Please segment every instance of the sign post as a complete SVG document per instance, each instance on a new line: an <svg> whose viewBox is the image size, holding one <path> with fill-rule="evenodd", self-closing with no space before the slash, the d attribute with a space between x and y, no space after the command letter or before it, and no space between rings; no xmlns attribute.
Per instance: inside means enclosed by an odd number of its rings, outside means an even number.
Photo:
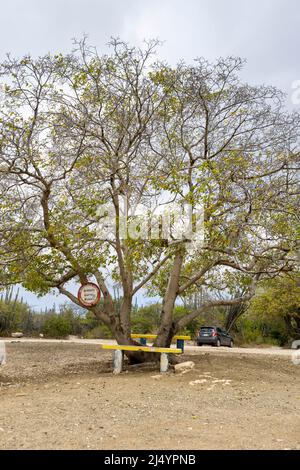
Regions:
<svg viewBox="0 0 300 470"><path fill-rule="evenodd" d="M87 307L91 307L95 306L99 303L101 295L99 287L96 284L92 283L88 283L83 285L79 288L78 295L78 299L83 306Z"/></svg>

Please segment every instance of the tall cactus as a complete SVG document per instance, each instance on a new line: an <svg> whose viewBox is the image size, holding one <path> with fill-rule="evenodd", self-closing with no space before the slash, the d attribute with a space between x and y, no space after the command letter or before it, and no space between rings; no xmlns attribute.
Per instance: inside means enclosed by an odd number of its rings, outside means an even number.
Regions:
<svg viewBox="0 0 300 470"><path fill-rule="evenodd" d="M18 288L15 298L13 304L14 309L18 300L19 292L20 289Z"/></svg>

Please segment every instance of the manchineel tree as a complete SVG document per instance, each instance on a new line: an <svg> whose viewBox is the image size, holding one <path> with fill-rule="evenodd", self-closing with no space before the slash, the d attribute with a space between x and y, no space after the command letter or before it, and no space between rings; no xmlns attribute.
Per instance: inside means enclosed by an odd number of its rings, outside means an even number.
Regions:
<svg viewBox="0 0 300 470"><path fill-rule="evenodd" d="M156 60L157 41L146 42L144 49L133 48L118 40L111 40L109 54L101 55L83 39L69 55L48 55L37 59L27 56L20 60L9 57L1 64L0 139L1 283L18 283L41 295L55 288L74 302L79 302L69 289L68 283L95 280L101 289L103 302L90 310L108 326L119 343L131 345L131 311L134 296L143 289L160 295L163 302L156 346L169 346L173 336L203 312L220 305L234 305L251 298L259 281L297 268L297 251L299 247L299 145L299 115L284 112L284 95L274 87L249 85L240 81L239 74L244 62L238 58L221 59L212 64L198 58L191 66L181 62L174 68ZM173 314L176 301L191 295L204 286L211 296L196 310L175 320ZM116 309L110 286L117 282L122 288L121 308ZM230 288L237 281L242 288L243 296L230 297ZM143 354L130 353L132 361L145 361ZM186 207L189 219L181 216ZM223 292L222 297L211 293Z"/></svg>

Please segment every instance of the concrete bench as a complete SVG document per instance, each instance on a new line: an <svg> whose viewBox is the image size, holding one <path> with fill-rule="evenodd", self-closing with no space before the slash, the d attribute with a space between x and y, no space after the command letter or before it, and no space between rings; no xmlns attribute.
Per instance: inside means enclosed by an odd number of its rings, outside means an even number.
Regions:
<svg viewBox="0 0 300 470"><path fill-rule="evenodd" d="M168 354L182 354L182 349L172 348L165 348L142 346L118 345L108 345L104 344L106 345L102 345L102 349L114 351L113 369L113 373L117 374L121 373L123 366L124 351L140 351L148 353L160 353L160 372L163 373L168 372L169 362Z"/></svg>
<svg viewBox="0 0 300 470"><path fill-rule="evenodd" d="M157 336L156 334L131 334L131 338L134 339L138 339L139 341L142 345L146 345L147 343L147 339L151 339L154 340L158 337ZM184 341L191 340L190 336L179 335L175 335L172 339L176 341L176 347L184 352Z"/></svg>

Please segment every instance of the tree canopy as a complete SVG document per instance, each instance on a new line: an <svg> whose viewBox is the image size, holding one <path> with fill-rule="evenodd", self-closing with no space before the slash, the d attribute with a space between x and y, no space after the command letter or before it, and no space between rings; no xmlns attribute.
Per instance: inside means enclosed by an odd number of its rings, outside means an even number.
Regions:
<svg viewBox="0 0 300 470"><path fill-rule="evenodd" d="M0 256L2 284L19 282L29 289L41 294L55 288L75 302L79 302L68 289L68 282L75 280L83 283L96 278L105 302L89 309L109 327L120 342L130 343L132 298L142 289L161 295L163 302L157 345L168 345L174 334L206 310L215 306L237 304L253 296L257 282L298 268L299 230L299 114L285 112L283 94L273 86L250 86L238 77L244 61L235 57L222 58L213 63L198 58L192 66L181 62L175 68L156 60L157 41L149 41L142 50L117 40L111 40L111 54L101 55L83 39L69 55L48 55L37 59L27 56L20 60L9 57L0 66L1 89L0 106ZM173 313L176 300L192 294L204 287L210 295L195 311L175 319ZM121 309L116 311L111 290L112 282L122 287ZM189 220L180 217L174 232L174 214L166 211L175 206L178 216L188 207ZM242 288L243 295L232 296L237 284ZM199 230L205 234L197 239Z"/></svg>

